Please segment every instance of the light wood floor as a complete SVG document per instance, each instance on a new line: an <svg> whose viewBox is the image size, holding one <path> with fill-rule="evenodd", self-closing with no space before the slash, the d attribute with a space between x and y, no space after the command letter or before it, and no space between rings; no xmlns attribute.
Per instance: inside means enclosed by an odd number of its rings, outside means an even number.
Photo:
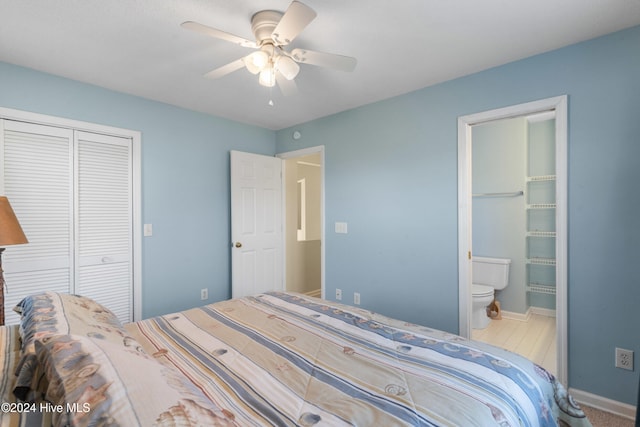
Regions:
<svg viewBox="0 0 640 427"><path fill-rule="evenodd" d="M497 320L493 319L488 327L482 330L472 329L472 339L485 342L511 351L527 357L553 374L556 375L556 339L555 318L532 313L528 322L504 318Z"/></svg>

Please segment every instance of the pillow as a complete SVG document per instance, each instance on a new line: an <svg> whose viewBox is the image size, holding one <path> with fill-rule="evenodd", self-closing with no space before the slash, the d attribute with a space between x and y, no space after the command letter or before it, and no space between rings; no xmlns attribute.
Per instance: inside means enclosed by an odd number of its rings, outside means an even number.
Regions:
<svg viewBox="0 0 640 427"><path fill-rule="evenodd" d="M105 340L93 340L83 336L69 335L53 335L35 341L36 354L48 380L46 399L61 410L52 411L53 424L74 426L113 425L133 426L138 425L220 426L235 425L233 415L216 407L204 394L176 370L159 363L150 356Z"/></svg>
<svg viewBox="0 0 640 427"><path fill-rule="evenodd" d="M20 400L31 401L37 400L35 393L45 388L47 384L41 384L42 379L41 373L38 369L34 344L35 340L54 335L65 334L72 334L90 337L94 339L107 341L142 351L141 347L125 330L115 315L111 311L89 298L75 295L47 291L26 297L13 309L21 315L20 329L22 337L21 356L16 369L17 378L14 393Z"/></svg>

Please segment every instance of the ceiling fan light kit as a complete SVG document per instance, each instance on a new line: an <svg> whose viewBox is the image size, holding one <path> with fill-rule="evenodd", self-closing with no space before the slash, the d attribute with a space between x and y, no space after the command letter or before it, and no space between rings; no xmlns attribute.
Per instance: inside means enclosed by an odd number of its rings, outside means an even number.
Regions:
<svg viewBox="0 0 640 427"><path fill-rule="evenodd" d="M277 11L269 10L261 11L254 14L251 20L251 28L255 38L255 42L243 38L196 22L188 21L181 24L183 28L237 44L244 47L257 48L258 50L237 60L204 74L206 78L214 79L222 77L244 67L251 73L259 76L258 81L260 85L267 87L278 85L285 96L296 93L297 89L294 81L300 70L298 63L302 63L345 71L353 71L357 63L356 59L351 57L311 51L304 49L294 49L289 53L284 47L293 41L316 16L316 11L298 1L293 1L284 14Z"/></svg>

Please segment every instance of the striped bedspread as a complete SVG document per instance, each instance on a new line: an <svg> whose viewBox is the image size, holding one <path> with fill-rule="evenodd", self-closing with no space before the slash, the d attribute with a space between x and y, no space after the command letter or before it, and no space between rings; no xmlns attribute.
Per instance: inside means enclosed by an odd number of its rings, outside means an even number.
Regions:
<svg viewBox="0 0 640 427"><path fill-rule="evenodd" d="M0 365L1 369L0 374L0 427L16 427L20 426L33 427L50 425L51 415L38 410L40 408L32 405L23 405L13 394L16 379L15 371L20 355L20 338L18 325L10 325L8 326L0 326Z"/></svg>
<svg viewBox="0 0 640 427"><path fill-rule="evenodd" d="M366 311L296 294L270 293L227 301L125 325L128 330L151 355L181 371L240 426L278 425L327 426L445 426L553 426L557 425L590 426L584 414L549 373L525 359L512 353L450 334L394 320Z"/></svg>

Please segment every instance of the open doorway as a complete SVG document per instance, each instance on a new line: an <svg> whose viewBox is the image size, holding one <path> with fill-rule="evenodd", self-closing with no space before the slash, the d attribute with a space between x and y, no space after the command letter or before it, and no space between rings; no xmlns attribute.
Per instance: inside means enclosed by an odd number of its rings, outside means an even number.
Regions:
<svg viewBox="0 0 640 427"><path fill-rule="evenodd" d="M534 305L538 313L554 314L555 338L555 374L566 386L567 374L567 306L566 302L567 286L566 220L567 136L567 98L563 96L476 114L459 118L459 263L460 335L477 338L480 334L473 332L472 321L473 294L472 290L473 256L508 258L512 260L508 286L500 292L509 302L509 312L522 314L522 321L531 313L530 307ZM474 152L477 136L494 133L495 129L515 127L519 136L527 140L530 129L539 127L537 119L554 118L541 127L553 126L551 130L553 145L549 153L549 145L544 146L551 163L541 168L537 163L532 169L530 160L541 153L532 152L525 143L518 158L512 157L522 171L519 183L515 184L496 175L492 182L502 184L495 189L478 189L475 181L478 177L475 170L477 158ZM490 230L474 221L481 217L476 215L476 210L485 215L498 204L522 210L518 213L509 213L494 226L501 229L503 236L489 239ZM506 222L520 223L520 231L503 231ZM487 245L487 240L501 240L504 247ZM507 237L515 237L515 242L506 242ZM485 154L496 148L486 146ZM520 215L520 220L515 219L514 215ZM476 233L475 226L481 229Z"/></svg>
<svg viewBox="0 0 640 427"><path fill-rule="evenodd" d="M323 183L324 171L322 146L277 155L283 159L285 246L285 287L287 291L302 293L310 296L323 297L323 243L324 232L323 197Z"/></svg>
<svg viewBox="0 0 640 427"><path fill-rule="evenodd" d="M471 338L504 348L526 357L555 375L556 371L555 286L555 111L502 119L472 126L472 329ZM493 318L486 315L486 301L495 298ZM507 280L488 272L508 270ZM485 296L486 285L490 287L490 297Z"/></svg>

